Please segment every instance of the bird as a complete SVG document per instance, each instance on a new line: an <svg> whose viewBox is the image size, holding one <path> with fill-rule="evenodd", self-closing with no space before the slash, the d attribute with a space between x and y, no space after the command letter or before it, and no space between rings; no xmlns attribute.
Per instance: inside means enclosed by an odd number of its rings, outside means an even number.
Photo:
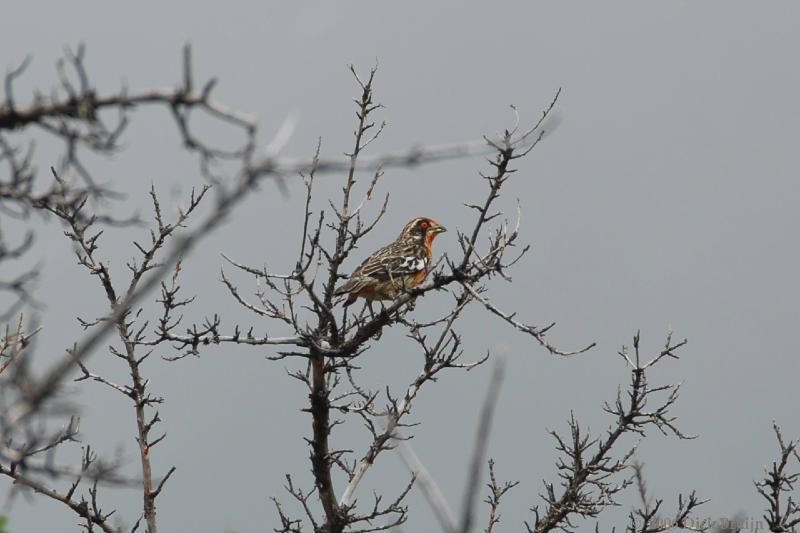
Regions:
<svg viewBox="0 0 800 533"><path fill-rule="evenodd" d="M418 285L426 276L432 260L432 244L436 236L448 230L430 217L415 217L407 223L395 241L379 249L364 260L349 277L348 281L334 291L335 296L348 295L343 306L348 307L360 297L365 299L370 307L373 300L393 300L402 292Z"/></svg>

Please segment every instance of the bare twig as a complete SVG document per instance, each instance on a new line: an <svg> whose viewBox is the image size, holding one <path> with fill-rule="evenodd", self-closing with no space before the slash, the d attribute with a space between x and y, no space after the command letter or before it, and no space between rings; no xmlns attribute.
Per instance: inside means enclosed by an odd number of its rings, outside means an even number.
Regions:
<svg viewBox="0 0 800 533"><path fill-rule="evenodd" d="M490 481L487 485L491 492L485 502L489 505L490 509L488 524L483 533L492 533L494 526L500 522L501 516L499 512L499 506L502 498L506 493L519 484L519 482L505 482L501 484L497 481L495 474L495 461L491 459L488 461Z"/></svg>
<svg viewBox="0 0 800 533"><path fill-rule="evenodd" d="M595 517L605 508L615 504L617 494L634 482L628 477L616 480L629 465L635 451L635 447L614 458L615 445L625 433L644 437L647 429L653 427L665 434L670 433L682 439L691 438L680 431L675 425L675 418L668 413L678 398L679 385L650 387L646 372L666 356L677 358L675 351L687 342L673 343L668 333L664 349L647 362L641 361L639 349L640 341L638 332L633 339L633 355L625 347L620 353L631 369L631 382L624 397L620 390L614 403L605 405L604 410L613 416L616 422L603 438L593 439L584 432L573 416L569 420L570 436L566 438L553 431L549 432L557 442L557 448L565 457L557 462L562 490L558 495L554 483L545 482L545 492L542 496L546 506L545 514L541 515L537 507L532 508L535 518L533 525L525 523L529 532L541 533L558 529L571 531L574 527L572 516ZM686 502L680 501L678 517L684 522L693 508L703 503L692 494ZM641 514L650 522L658 511L657 506ZM648 409L648 403L659 401L658 408ZM665 398L657 398L660 393L666 394Z"/></svg>
<svg viewBox="0 0 800 533"><path fill-rule="evenodd" d="M83 498L79 501L72 498L75 485L68 494L64 494L46 486L42 483L24 475L19 469L13 469L5 467L0 462L0 474L11 477L17 484L31 489L37 493L62 503L71 509L88 522L99 527L106 533L118 533L122 530L112 526L107 522L112 513L103 514L102 512Z"/></svg>
<svg viewBox="0 0 800 533"><path fill-rule="evenodd" d="M436 517L443 532L448 533L456 533L458 527L455 516L448 504L441 490L433 477L425 466L419 459L406 439L398 439L396 442L396 449L398 454L405 464L408 469L415 475L418 485L423 492Z"/></svg>
<svg viewBox="0 0 800 533"><path fill-rule="evenodd" d="M496 360L488 391L482 407L475 439L475 443L466 484L459 531L463 533L468 533L472 530L475 508L480 485L480 472L483 466L489 436L491 432L491 426L504 372L504 361L501 357Z"/></svg>
<svg viewBox="0 0 800 533"><path fill-rule="evenodd" d="M773 420L773 430L779 445L779 452L778 459L772 463L770 468L765 469L765 476L762 480L755 482L756 491L767 501L767 510L763 516L770 531L775 532L794 532L800 522L800 506L793 496L783 496L794 490L794 485L800 478L800 471L790 472L790 464L795 463L795 469L800 459L798 452L799 440L792 440L786 441L779 426Z"/></svg>

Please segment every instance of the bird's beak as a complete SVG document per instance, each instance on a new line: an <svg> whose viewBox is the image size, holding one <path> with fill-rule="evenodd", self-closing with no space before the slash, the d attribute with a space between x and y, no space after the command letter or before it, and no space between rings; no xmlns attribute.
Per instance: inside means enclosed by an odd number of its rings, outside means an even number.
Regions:
<svg viewBox="0 0 800 533"><path fill-rule="evenodd" d="M436 233L442 233L447 231L447 230L444 226L437 224L431 229Z"/></svg>

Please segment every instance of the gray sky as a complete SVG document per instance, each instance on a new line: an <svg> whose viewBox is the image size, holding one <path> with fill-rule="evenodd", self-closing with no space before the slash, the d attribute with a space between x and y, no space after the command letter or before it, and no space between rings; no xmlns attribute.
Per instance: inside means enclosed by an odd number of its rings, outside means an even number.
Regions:
<svg viewBox="0 0 800 533"><path fill-rule="evenodd" d="M604 430L612 421L600 408L629 377L616 351L640 328L645 348L656 351L669 327L690 341L680 361L667 361L652 376L658 382L684 381L676 411L682 429L701 437L683 442L653 434L639 447L651 492L673 510L679 490L711 498L699 516L760 516L762 505L751 484L776 454L771 419L782 424L786 437L800 437L797 344L800 256L797 245L800 102L798 4L793 2L508 2L296 3L98 2L8 2L0 21L1 67L14 65L31 52L35 60L17 93L54 86L54 63L64 45L86 42L90 73L100 91L116 90L123 79L132 87L176 85L182 44L193 43L198 77L218 76L218 99L258 117L268 136L291 109L300 119L287 153L308 156L321 135L324 153L337 156L351 145L355 88L346 67L351 63L363 70L380 61L376 93L389 127L372 152L423 144L469 140L500 131L512 123L511 103L532 122L561 86L562 127L521 164L501 203L512 214L517 196L524 208L522 232L534 253L514 271L514 284L491 283L494 301L532 323L558 322L551 339L564 349L599 343L587 356L554 359L519 333L473 309L465 318L465 338L476 359L488 349L507 350L509 369L490 446L500 477L523 481L504 501L502 531L520 531L544 479L555 480L553 443L545 429L565 429L570 410L593 431ZM159 501L159 520L163 531L270 531L277 521L269 496L281 497L284 472L309 480L308 452L301 439L310 431L303 390L260 350L227 347L205 351L200 359L149 363L153 390L167 398L161 411L169 437L153 452L158 471L179 467ZM230 222L205 242L185 268L184 289L199 296L187 320L219 312L225 324L257 322L234 305L218 282L221 251L249 264L267 264L279 271L294 259L303 191L293 182L288 199L268 184L239 208ZM422 392L415 407L415 449L439 481L452 506L459 507L477 413L491 370L487 367L467 374L452 373ZM130 193L131 205L146 207L145 191L152 183L174 202L199 182L194 160L183 152L167 111L137 111L125 143L128 149L111 160L90 160L96 174ZM390 212L361 252L392 239L406 220L422 213L456 228L472 220L462 203L481 198L483 161L470 159L386 173L380 192L391 192ZM36 258L45 261L45 277L38 290L47 305L37 357L42 364L55 359L80 333L74 314L100 315L103 294L76 264L57 223L41 224ZM135 466L134 420L128 403L97 386L83 384L79 390L86 441L109 455L120 446ZM422 358L398 335L362 361L370 383L398 388L415 377ZM61 530L75 518L52 501L18 499L7 513L13 533ZM357 493L365 501L373 488L393 495L407 478L397 457L386 454ZM137 492L104 490L102 500L132 524L140 506ZM407 531L433 531L433 517L416 494ZM366 432L355 424L338 430L334 439L363 451ZM602 527L621 526L635 494L629 493L620 509L601 516ZM100 352L90 366L123 379L125 369ZM129 258L134 250L125 239L108 239L106 256ZM423 317L444 306L444 296L425 297L416 311ZM437 252L457 250L452 232L437 240ZM35 163L46 170L53 152L45 142ZM318 197L335 194L339 184L329 175ZM240 277L240 288L253 293L252 280Z"/></svg>

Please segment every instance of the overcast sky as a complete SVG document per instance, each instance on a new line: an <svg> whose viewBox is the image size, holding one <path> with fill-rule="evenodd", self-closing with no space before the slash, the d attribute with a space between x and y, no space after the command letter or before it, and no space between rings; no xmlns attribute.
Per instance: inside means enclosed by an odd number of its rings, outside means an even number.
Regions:
<svg viewBox="0 0 800 533"><path fill-rule="evenodd" d="M18 101L35 88L49 90L56 82L54 64L64 46L85 42L92 80L100 92L116 90L124 80L131 88L177 85L182 44L192 42L198 77L218 76L217 99L257 116L267 137L291 110L300 120L286 153L307 157L321 136L325 155L339 155L352 144L354 83L346 67L351 63L362 71L379 61L376 91L388 128L372 153L417 145L477 139L513 124L512 103L526 122L535 120L560 86L562 126L520 164L501 203L508 214L522 204L522 238L533 245L532 255L515 269L513 285L494 280L489 287L497 304L531 323L558 322L550 337L563 349L598 342L587 356L555 359L524 336L474 308L462 326L472 359L490 349L507 353L508 370L489 451L502 478L522 480L504 501L502 531L521 531L545 479L555 480L553 443L546 429L565 429L570 412L597 433L614 421L600 409L629 378L617 351L640 328L645 349L657 351L669 329L690 340L679 361L667 361L651 376L655 383L684 382L676 411L682 429L700 438L684 442L652 433L639 447L650 490L673 510L680 490L712 499L698 515L760 517L763 506L751 483L776 455L771 420L782 423L786 437L800 437L797 341L800 259L798 194L800 123L800 4L791 1L549 2L223 2L45 2L6 0L0 22L0 67L11 67L32 53L35 61L18 87ZM161 412L168 438L153 452L159 473L174 464L179 468L158 501L162 531L270 531L277 522L270 496L281 498L285 472L309 480L308 452L302 439L310 430L304 391L265 350L226 347L204 351L201 357L172 364L154 359L146 368L153 391L167 398ZM250 264L289 267L296 255L303 196L299 182L293 182L286 198L268 183L195 253L185 268L185 289L199 296L187 320L220 312L226 325L238 322L268 328L235 306L219 283L220 251ZM453 507L459 508L476 418L491 370L488 366L468 374L452 373L423 391L414 408L414 448L438 480ZM147 208L145 192L152 183L174 203L200 182L195 161L181 150L179 137L165 109L137 111L122 153L110 160L90 160L95 173L131 195L124 209ZM481 199L480 158L387 172L380 191L392 193L388 215L360 251L389 242L411 216L428 215L453 228L468 225L472 214L461 203ZM57 223L41 223L34 260L43 260L46 273L37 293L47 306L37 356L41 364L54 360L81 334L74 314L92 317L104 312L101 289L76 264ZM120 447L135 467L134 417L128 402L86 382L76 389L86 442L107 455ZM361 361L371 385L399 388L417 375L421 357L398 335ZM6 507L11 532L67 531L75 516L54 502L37 497ZM386 453L366 478L357 496L368 499L372 488L393 495L407 478L398 457ZM131 525L141 506L138 492L102 490L102 499ZM415 492L407 531L435 531L433 516ZM360 451L367 445L366 432L355 423L338 429L333 438ZM126 239L105 238L103 252L120 266L135 251ZM622 507L601 516L601 528L621 527L636 495L623 496ZM92 368L124 380L125 368L100 351L90 361ZM425 317L443 306L444 294L421 300L416 311ZM436 253L458 250L453 231L438 238ZM35 159L40 170L54 163L46 142ZM336 195L339 176L327 176L319 195ZM236 278L248 295L256 288L249 278ZM10 484L2 478L3 499Z"/></svg>

